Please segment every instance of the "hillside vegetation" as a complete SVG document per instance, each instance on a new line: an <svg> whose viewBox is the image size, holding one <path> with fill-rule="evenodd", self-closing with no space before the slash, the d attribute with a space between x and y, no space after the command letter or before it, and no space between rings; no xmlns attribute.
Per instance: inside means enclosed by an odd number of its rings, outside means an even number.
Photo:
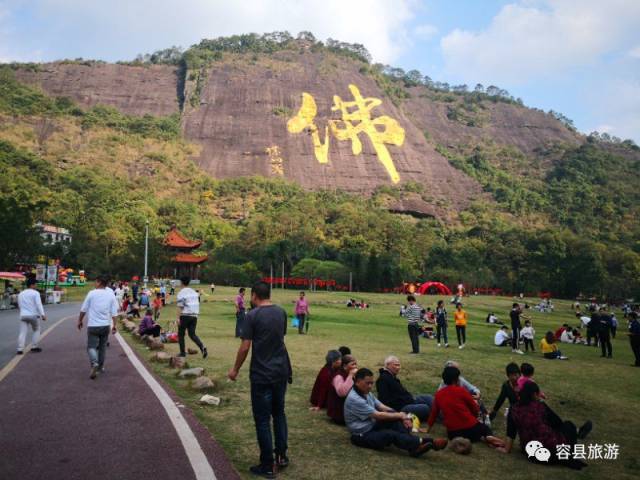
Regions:
<svg viewBox="0 0 640 480"><path fill-rule="evenodd" d="M283 179L254 177L214 180L190 160L200 148L182 139L179 115L134 117L102 105L83 110L67 98L52 98L37 89L17 82L10 67L0 69L0 207L3 212L0 239L2 268L11 268L16 261L30 261L39 250L29 226L40 220L70 228L75 238L69 252L55 252L68 266L84 268L93 273L105 271L125 277L142 272L144 222L150 221L152 273L166 260L159 243L172 223L191 237L204 239L203 249L212 255L203 272L204 280L244 285L284 262L286 274L331 276L344 285L351 271L355 288L372 290L394 287L402 281L429 279L480 286L496 286L510 292L549 290L558 295L595 294L618 298L640 294L640 236L637 181L640 165L637 146L592 136L580 146L560 144L530 154L489 140L440 144L425 134L427 140L459 170L478 181L488 195L448 219L420 218L390 213L387 207L396 200L411 194L431 202L430 186L409 182L397 187L380 187L369 197L325 190L309 191ZM159 60L141 58L138 62L188 62L188 70L227 54L269 55L268 42L247 48L241 41L217 41L205 41L186 52L168 52ZM307 38L308 48L322 48L361 64L396 102L410 102L410 77L372 66L359 47L340 43L320 46ZM436 84L426 87L435 95L451 95L462 99L475 97L477 102L517 102L504 92L452 91ZM306 48L300 41L286 40L287 48ZM483 121L483 113L459 121ZM197 75L187 80L198 85Z"/></svg>

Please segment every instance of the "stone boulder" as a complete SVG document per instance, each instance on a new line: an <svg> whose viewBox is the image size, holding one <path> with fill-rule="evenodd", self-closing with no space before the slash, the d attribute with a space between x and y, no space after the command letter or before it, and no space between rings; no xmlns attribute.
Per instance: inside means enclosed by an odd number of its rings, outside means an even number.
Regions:
<svg viewBox="0 0 640 480"><path fill-rule="evenodd" d="M168 363L171 359L172 358L170 354L165 352L157 352L151 357L151 361L157 362L160 363Z"/></svg>
<svg viewBox="0 0 640 480"><path fill-rule="evenodd" d="M153 337L147 342L147 346L148 346L150 350L164 350L164 342L163 344L159 337Z"/></svg>
<svg viewBox="0 0 640 480"><path fill-rule="evenodd" d="M183 378L192 378L201 377L204 373L204 369L201 367L194 367L196 368L185 369L181 371L178 373L178 377Z"/></svg>
<svg viewBox="0 0 640 480"><path fill-rule="evenodd" d="M202 405L209 405L218 406L222 400L218 397L206 394L205 393L200 399L198 403Z"/></svg>
<svg viewBox="0 0 640 480"><path fill-rule="evenodd" d="M170 359L169 363L170 367L179 369L183 369L186 368L187 364L186 359L185 357L174 356Z"/></svg>
<svg viewBox="0 0 640 480"><path fill-rule="evenodd" d="M198 391L206 391L214 389L215 385L213 381L208 377L204 376L200 376L191 382L191 388Z"/></svg>
<svg viewBox="0 0 640 480"><path fill-rule="evenodd" d="M190 355L194 355L199 353L199 350L192 348L187 348L187 353Z"/></svg>

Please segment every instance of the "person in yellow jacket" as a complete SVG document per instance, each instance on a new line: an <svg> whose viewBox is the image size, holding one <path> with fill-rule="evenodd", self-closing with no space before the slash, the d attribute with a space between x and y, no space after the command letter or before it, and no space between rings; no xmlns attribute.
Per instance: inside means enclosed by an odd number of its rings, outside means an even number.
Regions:
<svg viewBox="0 0 640 480"><path fill-rule="evenodd" d="M467 312L463 310L461 303L457 303L456 307L456 311L454 313L455 326L456 330L457 338L459 346L458 348L461 349L465 347L466 341Z"/></svg>
<svg viewBox="0 0 640 480"><path fill-rule="evenodd" d="M540 343L540 349L542 352L544 357L548 359L556 359L565 360L569 358L564 356L563 356L556 343L555 342L555 336L552 331L548 331L543 338Z"/></svg>

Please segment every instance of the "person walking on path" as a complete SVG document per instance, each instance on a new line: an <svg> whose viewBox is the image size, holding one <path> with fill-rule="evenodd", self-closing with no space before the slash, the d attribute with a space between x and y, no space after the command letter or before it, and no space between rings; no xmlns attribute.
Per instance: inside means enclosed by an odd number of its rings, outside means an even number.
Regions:
<svg viewBox="0 0 640 480"><path fill-rule="evenodd" d="M108 277L99 275L96 279L96 288L88 293L81 307L77 326L79 331L82 329L85 316L88 317L87 324L87 332L88 336L87 345L87 349L91 367L90 379L95 379L97 375L98 371L103 372L109 333L115 334L117 330L116 325L118 310L118 303L116 298L110 290L106 288L109 281Z"/></svg>
<svg viewBox="0 0 640 480"><path fill-rule="evenodd" d="M454 317L456 329L457 340L459 345L458 349L463 349L466 344L466 337L467 315L466 311L463 310L461 303L456 303L456 310L454 313Z"/></svg>
<svg viewBox="0 0 640 480"><path fill-rule="evenodd" d="M629 324L629 335L631 348L634 354L635 358L635 362L634 366L640 367L640 321L636 312L631 312L630 315L631 320Z"/></svg>
<svg viewBox="0 0 640 480"><path fill-rule="evenodd" d="M278 469L282 469L288 466L289 460L287 456L288 444L288 430L285 412L285 399L287 384L292 382L291 364L284 341L287 325L287 314L281 307L273 304L270 299L270 286L264 282L258 282L251 289L251 302L254 307L247 315L242 334L242 342L238 350L234 366L228 372L228 379L235 381L250 349L252 353L250 367L251 401L258 443L260 450L260 463L249 468L253 474L267 478L275 478ZM275 441L275 462L274 457L273 439L270 424L272 418Z"/></svg>
<svg viewBox="0 0 640 480"><path fill-rule="evenodd" d="M299 334L303 334L308 332L308 320L307 322L305 331L305 322L309 314L309 306L307 301L305 298L305 292L301 290L300 296L295 305L295 314L299 321L298 328Z"/></svg>
<svg viewBox="0 0 640 480"><path fill-rule="evenodd" d="M243 287L239 289L239 290L235 300L236 314L236 318L235 337L240 339L242 332L242 327L245 320L246 311L244 303L245 288Z"/></svg>
<svg viewBox="0 0 640 480"><path fill-rule="evenodd" d="M402 316L407 320L408 332L412 347L412 351L409 353L415 354L419 354L419 337L420 331L419 322L421 318L421 307L416 302L416 298L412 295L407 295L408 306L402 311Z"/></svg>
<svg viewBox="0 0 640 480"><path fill-rule="evenodd" d="M178 323L178 336L180 352L178 356L186 357L185 340L185 332L187 332L189 337L199 348L204 358L207 358L208 353L206 348L196 333L196 329L199 312L199 293L188 286L191 279L185 276L180 279L183 287L178 293L177 297Z"/></svg>
<svg viewBox="0 0 640 480"><path fill-rule="evenodd" d="M40 295L36 288L36 282L35 278L29 278L26 283L27 288L20 293L17 300L18 304L20 319L20 326L18 340L17 354L22 355L24 349L29 326L31 326L32 332L32 343L31 352L41 352L41 348L38 345L41 331L39 319L46 321L46 317L43 307Z"/></svg>
<svg viewBox="0 0 640 480"><path fill-rule="evenodd" d="M445 348L449 347L448 341L447 330L448 323L447 316L447 312L444 306L444 300L438 300L437 306L435 314L436 320L436 328L437 346L440 347L441 345L441 336L444 341Z"/></svg>
<svg viewBox="0 0 640 480"><path fill-rule="evenodd" d="M522 328L521 318L525 318L526 320L530 320L529 317L523 316L521 308L518 303L513 303L512 308L510 312L511 326L512 330L512 353L525 354L519 348L519 344L518 344Z"/></svg>

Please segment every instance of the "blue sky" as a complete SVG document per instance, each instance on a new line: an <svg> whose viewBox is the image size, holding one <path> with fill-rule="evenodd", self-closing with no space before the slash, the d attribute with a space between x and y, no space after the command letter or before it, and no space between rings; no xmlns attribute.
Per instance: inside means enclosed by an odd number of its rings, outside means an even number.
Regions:
<svg viewBox="0 0 640 480"><path fill-rule="evenodd" d="M97 58L111 61L134 58L137 54L177 45L186 47L202 39L237 33L288 30L293 33L308 29L321 39L332 38L365 44L377 61L420 71L434 79L454 84L494 84L521 98L529 106L560 111L572 119L580 130L587 133L595 129L640 142L640 0L448 0L228 0L0 0L0 61L47 61L65 58Z"/></svg>

